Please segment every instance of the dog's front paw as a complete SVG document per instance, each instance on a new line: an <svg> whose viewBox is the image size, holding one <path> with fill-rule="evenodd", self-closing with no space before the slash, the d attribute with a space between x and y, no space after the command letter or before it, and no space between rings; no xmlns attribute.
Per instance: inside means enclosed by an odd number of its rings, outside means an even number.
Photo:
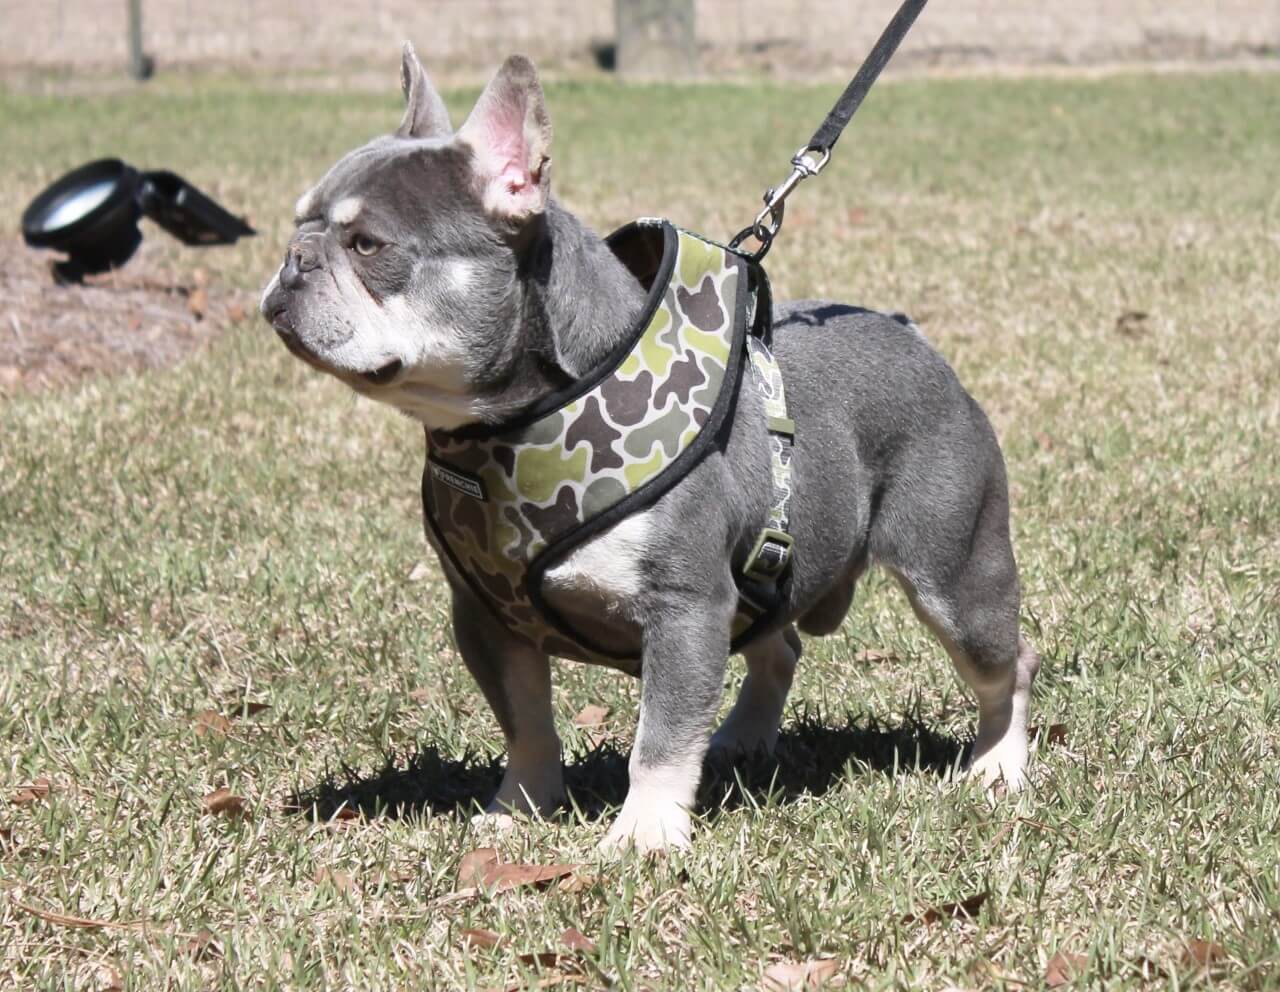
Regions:
<svg viewBox="0 0 1280 992"><path fill-rule="evenodd" d="M972 759L964 774L981 782L986 789L996 795L1019 792L1027 783L1026 769L1028 757L1025 733L1019 734L1011 733L988 750Z"/></svg>
<svg viewBox="0 0 1280 992"><path fill-rule="evenodd" d="M651 798L635 802L628 797L614 824L599 846L601 852L611 854L633 847L639 854L689 848L691 842L691 818L688 810L674 802L654 802Z"/></svg>
<svg viewBox="0 0 1280 992"><path fill-rule="evenodd" d="M508 812L490 807L486 808L484 812L473 815L470 821L472 828L479 834L483 836L499 836L509 833L514 830L516 823L515 817Z"/></svg>
<svg viewBox="0 0 1280 992"><path fill-rule="evenodd" d="M549 817L558 810L564 799L564 789L561 767L557 764L537 766L531 770L509 767L496 793L486 806L484 816L496 816L518 814L539 817Z"/></svg>

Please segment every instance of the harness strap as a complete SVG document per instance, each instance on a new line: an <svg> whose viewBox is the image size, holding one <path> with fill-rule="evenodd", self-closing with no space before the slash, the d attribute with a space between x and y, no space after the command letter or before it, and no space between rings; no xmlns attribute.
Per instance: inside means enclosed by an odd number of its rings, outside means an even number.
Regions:
<svg viewBox="0 0 1280 992"><path fill-rule="evenodd" d="M747 342L752 370L764 400L770 449L772 496L766 525L759 534L741 569L742 580L739 590L743 602L760 616L771 613L779 604L781 597L780 583L784 580L792 561L793 540L789 533L789 515L792 490L791 470L795 425L788 415L783 378L776 360L766 344L759 337L751 336Z"/></svg>

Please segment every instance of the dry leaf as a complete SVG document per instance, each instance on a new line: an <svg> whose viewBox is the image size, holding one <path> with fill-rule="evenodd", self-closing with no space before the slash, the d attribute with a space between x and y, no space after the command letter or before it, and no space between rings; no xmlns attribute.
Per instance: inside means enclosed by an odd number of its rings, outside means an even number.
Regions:
<svg viewBox="0 0 1280 992"><path fill-rule="evenodd" d="M1211 941L1196 938L1188 941L1183 956L1184 963L1201 968L1211 968L1220 963L1227 957L1227 952L1221 945Z"/></svg>
<svg viewBox="0 0 1280 992"><path fill-rule="evenodd" d="M1068 726L1064 723L1054 723L1047 727L1033 726L1028 730L1029 737L1034 741L1043 735L1046 744L1052 746L1065 745L1068 735Z"/></svg>
<svg viewBox="0 0 1280 992"><path fill-rule="evenodd" d="M202 267L196 267L192 273L192 280L196 287L204 287L208 285L210 280L208 271Z"/></svg>
<svg viewBox="0 0 1280 992"><path fill-rule="evenodd" d="M8 826L0 826L0 845L13 845L12 832L12 828Z"/></svg>
<svg viewBox="0 0 1280 992"><path fill-rule="evenodd" d="M922 914L907 914L902 919L902 923L922 922L926 924L933 924L949 918L960 918L971 919L975 917L989 896L989 892L983 891L960 901L927 908Z"/></svg>
<svg viewBox="0 0 1280 992"><path fill-rule="evenodd" d="M249 817L247 802L243 797L232 794L227 787L217 789L203 797L202 804L206 813L213 815L224 815L232 818Z"/></svg>
<svg viewBox="0 0 1280 992"><path fill-rule="evenodd" d="M243 305L238 302L232 302L227 309L227 316L230 322L235 323L239 323L246 319L246 311Z"/></svg>
<svg viewBox="0 0 1280 992"><path fill-rule="evenodd" d="M481 848L464 855L459 867L457 890L461 892L466 889L489 889L501 891L523 886L544 886L551 882L571 876L580 866L576 864L558 864L544 865L505 863L500 862L496 849L490 848Z"/></svg>
<svg viewBox="0 0 1280 992"><path fill-rule="evenodd" d="M610 712L609 708L596 704L588 704L580 710L573 720L574 725L580 728L595 727L603 725Z"/></svg>
<svg viewBox="0 0 1280 992"><path fill-rule="evenodd" d="M201 286L193 290L188 297L187 303L188 309L197 320L203 319L207 312L208 308L208 295L206 290Z"/></svg>
<svg viewBox="0 0 1280 992"><path fill-rule="evenodd" d="M481 928L470 928L462 931L460 935L463 946L490 949L496 947L502 942L502 938L494 931Z"/></svg>
<svg viewBox="0 0 1280 992"><path fill-rule="evenodd" d="M1148 312L1135 310L1126 310L1116 319L1115 328L1117 332L1127 337L1133 338L1142 335L1146 330L1145 324L1149 317Z"/></svg>
<svg viewBox="0 0 1280 992"><path fill-rule="evenodd" d="M777 962L769 966L764 972L762 989L766 992L799 992L824 988L833 988L844 984L843 976L838 975L839 965L837 959L812 959L800 962L786 960Z"/></svg>
<svg viewBox="0 0 1280 992"><path fill-rule="evenodd" d="M583 934L576 927L567 927L561 935L561 942L572 951L588 954L596 953L597 947L595 942Z"/></svg>
<svg viewBox="0 0 1280 992"><path fill-rule="evenodd" d="M49 778L41 776L30 783L19 786L10 798L10 802L14 805L24 805L45 798L51 790L51 784Z"/></svg>
<svg viewBox="0 0 1280 992"><path fill-rule="evenodd" d="M858 662L868 663L895 662L901 659L895 653L890 651L875 649L865 649L855 653L854 660Z"/></svg>
<svg viewBox="0 0 1280 992"><path fill-rule="evenodd" d="M1045 971L1045 982L1048 988L1057 988L1070 983L1077 977L1085 973L1088 963L1088 958L1083 955L1059 950L1047 964Z"/></svg>
<svg viewBox="0 0 1280 992"><path fill-rule="evenodd" d="M185 952L194 959L199 961L216 959L222 957L223 952L221 946L212 932L203 928L195 935L185 943Z"/></svg>
<svg viewBox="0 0 1280 992"><path fill-rule="evenodd" d="M493 848L481 848L469 852L463 856L460 862L457 880L456 889L476 886L481 884L486 867L498 862L498 852Z"/></svg>
<svg viewBox="0 0 1280 992"><path fill-rule="evenodd" d="M193 717L194 731L197 737L204 737L225 738L231 730L232 724L228 718L212 710L205 710L198 713Z"/></svg>
<svg viewBox="0 0 1280 992"><path fill-rule="evenodd" d="M523 864L498 864L489 866L484 872L482 882L485 888L493 888L498 891L524 886L542 887L549 883L572 875L579 866L575 864L557 864L545 865Z"/></svg>
<svg viewBox="0 0 1280 992"><path fill-rule="evenodd" d="M344 893L350 893L356 888L352 877L345 872L318 867L313 876L313 880L317 885L330 884L337 890Z"/></svg>
<svg viewBox="0 0 1280 992"><path fill-rule="evenodd" d="M421 703L426 702L435 696L435 690L425 687L420 687L413 690L409 693L409 698L414 701Z"/></svg>
<svg viewBox="0 0 1280 992"><path fill-rule="evenodd" d="M358 820L360 817L359 811L349 806L343 805L333 815L333 819L340 821L349 821Z"/></svg>
<svg viewBox="0 0 1280 992"><path fill-rule="evenodd" d="M593 873L581 871L577 871L572 874L568 875L561 879L557 885L557 890L566 893L577 893L591 887L597 883L598 877Z"/></svg>
<svg viewBox="0 0 1280 992"><path fill-rule="evenodd" d="M537 966L538 968L546 970L560 968L569 971L580 971L577 959L570 955L563 955L554 951L543 951L526 953L518 955L517 960L529 967Z"/></svg>
<svg viewBox="0 0 1280 992"><path fill-rule="evenodd" d="M419 561L412 569L408 575L408 581L413 582L418 582L422 581L430 576L432 571L430 565L424 561Z"/></svg>

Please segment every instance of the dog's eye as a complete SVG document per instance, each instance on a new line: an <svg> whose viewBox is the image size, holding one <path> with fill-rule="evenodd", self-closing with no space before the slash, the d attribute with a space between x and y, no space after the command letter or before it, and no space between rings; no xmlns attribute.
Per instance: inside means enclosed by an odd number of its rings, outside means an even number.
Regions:
<svg viewBox="0 0 1280 992"><path fill-rule="evenodd" d="M351 244L352 249L359 255L367 257L375 255L381 249L382 244L367 235L359 234L354 237Z"/></svg>

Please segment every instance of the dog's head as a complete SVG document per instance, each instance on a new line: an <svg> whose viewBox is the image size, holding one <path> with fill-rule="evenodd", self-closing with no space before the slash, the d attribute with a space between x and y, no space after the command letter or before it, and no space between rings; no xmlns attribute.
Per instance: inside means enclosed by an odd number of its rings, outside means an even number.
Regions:
<svg viewBox="0 0 1280 992"><path fill-rule="evenodd" d="M410 45L405 44L401 80L407 105L398 130L346 155L296 204L295 229L283 264L264 292L260 310L294 354L369 396L388 403L433 427L450 427L476 419L478 399L510 363L520 320L519 247L548 206L551 129L536 71L527 59L514 55L498 70L460 130L453 132L447 110Z"/></svg>

